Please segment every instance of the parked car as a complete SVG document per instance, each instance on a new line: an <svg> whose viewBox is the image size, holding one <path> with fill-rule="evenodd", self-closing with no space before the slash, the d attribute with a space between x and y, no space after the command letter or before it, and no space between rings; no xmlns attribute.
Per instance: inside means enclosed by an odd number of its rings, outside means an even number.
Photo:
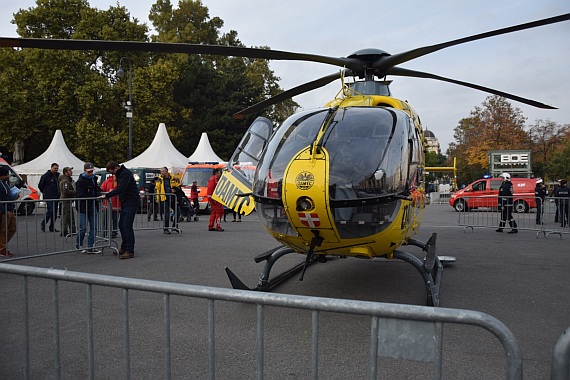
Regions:
<svg viewBox="0 0 570 380"><path fill-rule="evenodd" d="M449 203L456 211L460 212L484 207L497 209L498 205L498 193L502 182L502 178L485 178L476 181L459 190L451 195ZM527 212L532 208L536 208L534 192L536 184L536 179L528 178L510 178L513 185L514 201L514 211L520 213Z"/></svg>

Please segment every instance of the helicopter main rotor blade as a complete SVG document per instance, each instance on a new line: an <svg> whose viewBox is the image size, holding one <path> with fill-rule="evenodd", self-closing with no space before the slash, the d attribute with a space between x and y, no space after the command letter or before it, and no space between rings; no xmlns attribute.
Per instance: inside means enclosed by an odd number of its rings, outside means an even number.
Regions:
<svg viewBox="0 0 570 380"><path fill-rule="evenodd" d="M234 118L238 119L242 119L249 115L262 110L270 106L291 98L295 96L324 86L341 77L340 73L334 73L336 74L331 74L313 81L306 83L290 89L272 97L264 100L244 109L233 115ZM347 70L344 75L349 75L351 74L346 74Z"/></svg>
<svg viewBox="0 0 570 380"><path fill-rule="evenodd" d="M485 92L493 94L539 108L548 109L556 109L558 108L529 99L523 98L518 96L493 89L475 84L456 80L428 73L412 70L396 67L387 70L387 75L404 76L411 77L432 79L451 83L475 89Z"/></svg>
<svg viewBox="0 0 570 380"><path fill-rule="evenodd" d="M417 48L409 51L392 55L379 58L374 64L373 67L386 70L397 65L414 59L449 47L469 42L518 31L570 20L570 13L535 21L513 26L458 39L434 45Z"/></svg>
<svg viewBox="0 0 570 380"><path fill-rule="evenodd" d="M238 47L222 45L215 45L180 43L170 43L135 41L84 40L68 39L26 38L0 37L0 47L27 48L71 50L92 50L115 51L151 52L162 53L203 54L226 56L244 57L275 60L285 60L306 61L329 64L343 67L356 64L358 60L340 57L331 57L318 55L257 48Z"/></svg>

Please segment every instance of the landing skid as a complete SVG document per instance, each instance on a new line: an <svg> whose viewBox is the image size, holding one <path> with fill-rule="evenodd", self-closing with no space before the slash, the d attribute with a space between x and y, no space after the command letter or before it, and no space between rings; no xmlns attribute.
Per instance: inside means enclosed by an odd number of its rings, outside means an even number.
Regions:
<svg viewBox="0 0 570 380"><path fill-rule="evenodd" d="M270 290L291 277L300 271L302 271L305 266L309 266L317 260L317 257L313 257L311 260L301 262L289 269L269 280L270 272L273 266L277 260L287 254L297 252L294 250L285 246L280 246L256 256L254 259L257 264L265 260L266 262L258 284L253 288L248 288L227 266L225 269L233 288L243 290L269 291Z"/></svg>
<svg viewBox="0 0 570 380"><path fill-rule="evenodd" d="M437 234L434 232L426 244L413 238L408 241L408 245L417 246L426 252L426 256L423 262L415 256L407 252L396 250L393 252L393 256L398 259L408 262L421 274L426 286L427 298L426 306L431 306L438 307L440 302L439 298L441 278L443 267L448 263L455 261L455 257L447 256L435 256Z"/></svg>
<svg viewBox="0 0 570 380"><path fill-rule="evenodd" d="M455 258L446 256L439 257L435 255L437 234L434 233L426 243L413 239L408 240L408 245L413 245L421 248L427 253L424 262L406 251L396 250L393 252L392 257L402 260L411 264L421 274L426 286L427 298L427 306L439 307L439 295L441 276L445 263L455 261ZM314 255L309 260L301 262L270 280L270 273L273 266L277 260L287 254L296 252L292 249L285 246L280 246L263 253L255 257L255 262L259 263L266 260L258 285L253 288L246 286L227 266L225 270L234 289L262 291L268 291L294 275L316 261L322 261L326 259L322 256Z"/></svg>

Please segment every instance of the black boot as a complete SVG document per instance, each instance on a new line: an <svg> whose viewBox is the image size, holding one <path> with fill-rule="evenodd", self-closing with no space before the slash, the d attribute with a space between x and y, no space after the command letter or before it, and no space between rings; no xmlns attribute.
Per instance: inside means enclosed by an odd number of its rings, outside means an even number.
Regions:
<svg viewBox="0 0 570 380"><path fill-rule="evenodd" d="M509 220L509 224L512 229L510 232L507 233L511 234L518 233L517 224L515 220L511 220L510 222Z"/></svg>
<svg viewBox="0 0 570 380"><path fill-rule="evenodd" d="M502 233L503 231L504 225L505 227L505 223L504 221L500 221L499 226L499 228L495 231L498 232Z"/></svg>

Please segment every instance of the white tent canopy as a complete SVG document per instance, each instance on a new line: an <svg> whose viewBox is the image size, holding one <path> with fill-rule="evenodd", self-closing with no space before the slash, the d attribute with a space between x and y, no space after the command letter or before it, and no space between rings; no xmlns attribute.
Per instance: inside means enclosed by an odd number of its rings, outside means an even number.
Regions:
<svg viewBox="0 0 570 380"><path fill-rule="evenodd" d="M138 156L122 164L128 168L155 168L166 167L171 171L175 172L182 171L186 166L188 162L187 158L175 148L170 139L164 123L160 123L154 139L148 148Z"/></svg>
<svg viewBox="0 0 570 380"><path fill-rule="evenodd" d="M215 162L224 163L225 161L220 158L213 150L210 143L208 138L207 133L203 132L201 136L199 143L197 147L192 155L188 157L188 162Z"/></svg>
<svg viewBox="0 0 570 380"><path fill-rule="evenodd" d="M61 174L63 167L74 167L74 176L75 180L83 170L84 162L75 156L68 148L61 131L57 129L51 143L44 153L38 157L28 162L14 166L15 171L22 175L26 175L27 179L27 183L31 186L36 188L42 175L49 170L52 163L58 163Z"/></svg>

